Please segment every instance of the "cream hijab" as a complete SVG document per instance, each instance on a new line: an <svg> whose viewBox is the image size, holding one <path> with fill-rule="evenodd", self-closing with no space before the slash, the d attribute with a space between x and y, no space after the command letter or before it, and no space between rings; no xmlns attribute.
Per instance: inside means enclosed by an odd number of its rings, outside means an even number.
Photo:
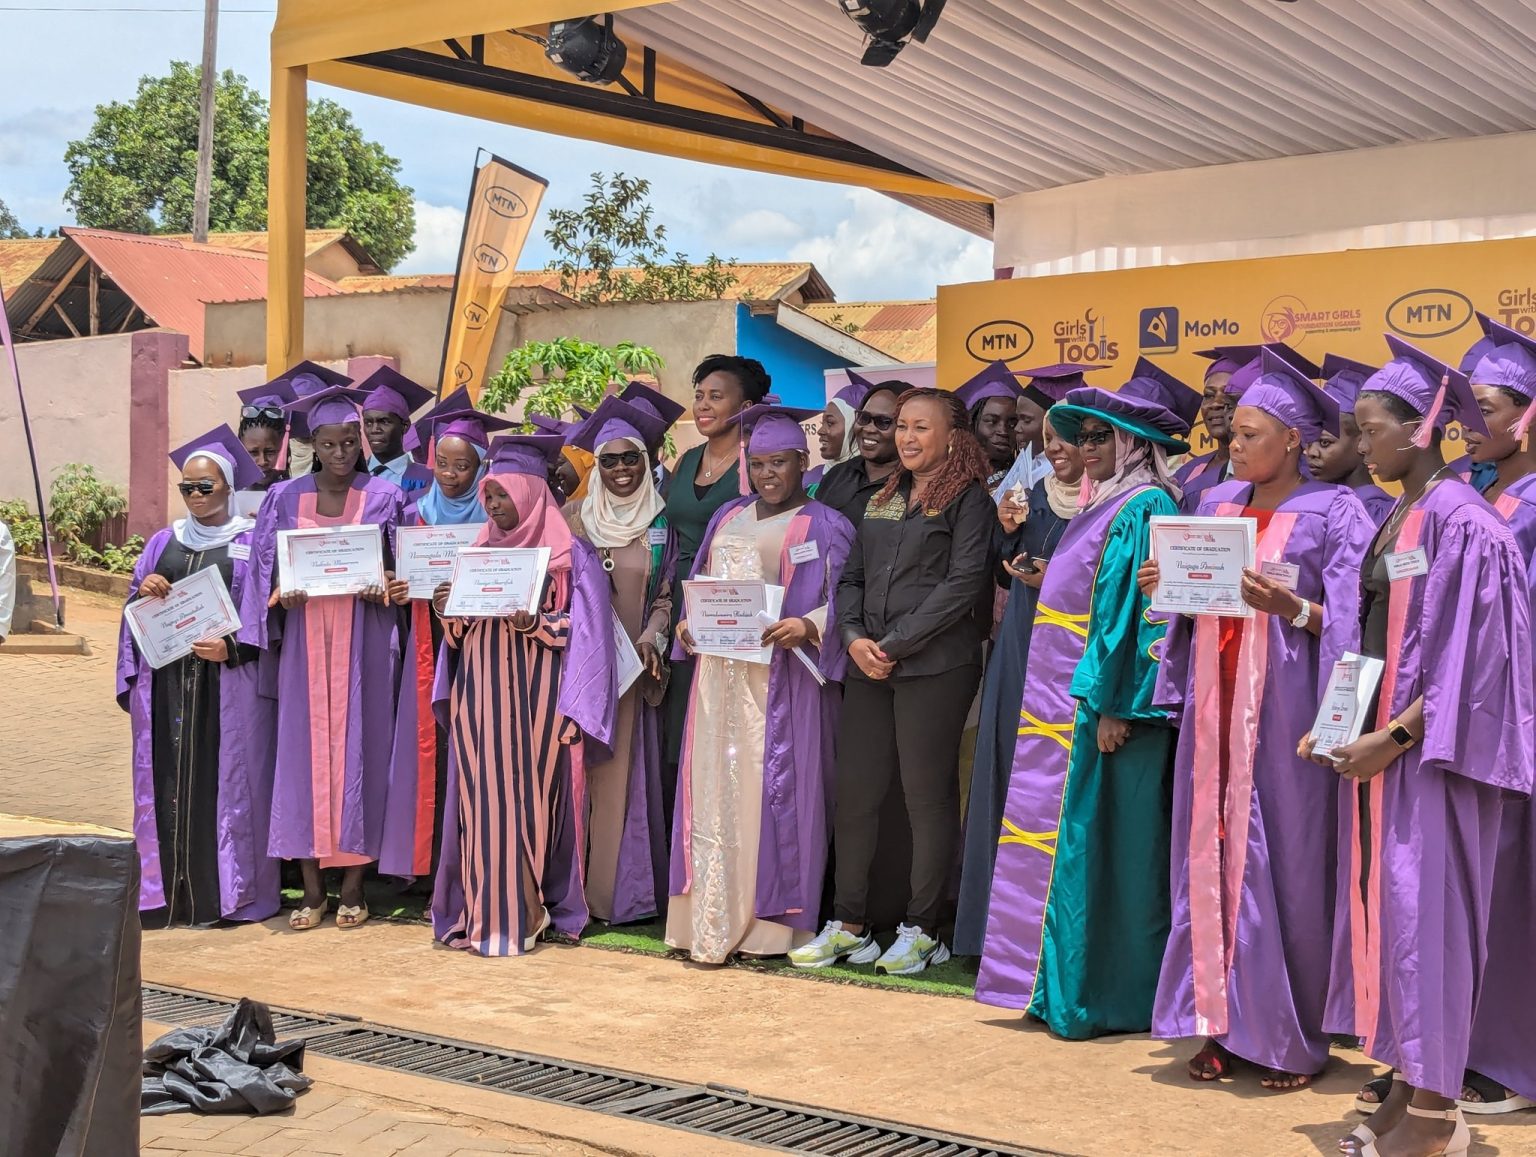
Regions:
<svg viewBox="0 0 1536 1157"><path fill-rule="evenodd" d="M645 476L635 492L624 498L615 497L606 487L599 468L594 467L588 478L588 492L581 504L582 529L593 547L612 549L625 546L644 533L662 512L665 504L656 487L648 465L640 467ZM637 449L645 456L646 448L643 442L633 438L622 438L607 442L598 448L598 453L618 453L628 449Z"/></svg>

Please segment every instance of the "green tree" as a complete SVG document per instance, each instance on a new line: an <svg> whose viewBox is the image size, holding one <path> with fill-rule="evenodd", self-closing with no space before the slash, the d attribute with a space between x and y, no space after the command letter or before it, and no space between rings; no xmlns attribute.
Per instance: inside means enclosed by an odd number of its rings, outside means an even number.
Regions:
<svg viewBox="0 0 1536 1157"><path fill-rule="evenodd" d="M707 300L720 298L737 280L725 266L730 264L711 253L701 266L695 266L685 253L667 251L665 225L653 223L649 181L617 173L610 179L601 173L594 173L580 209L551 209L545 236L555 252L549 270L559 272L561 292L582 302Z"/></svg>
<svg viewBox="0 0 1536 1157"><path fill-rule="evenodd" d="M525 402L524 413L560 418L570 416L574 408L595 409L610 386L638 373L654 374L665 364L654 349L625 341L610 347L573 338L562 338L547 342L529 342L509 352L500 371L488 381L480 399L481 407L491 414L513 409L520 400Z"/></svg>
<svg viewBox="0 0 1536 1157"><path fill-rule="evenodd" d="M26 230L4 201L0 199L0 240L7 239L23 239L43 236L42 231L38 230L35 234Z"/></svg>
<svg viewBox="0 0 1536 1157"><path fill-rule="evenodd" d="M192 228L196 168L199 67L174 61L169 76L142 76L134 100L97 106L95 122L85 138L68 143L64 159L71 178L64 198L83 225L140 233L188 233ZM347 110L324 98L309 104L307 227L347 229L385 269L392 267L412 251L414 230L413 190L398 181L399 163L378 144L365 139ZM255 231L267 228L268 104L240 75L225 70L215 87L215 137L210 203L210 228L214 231Z"/></svg>

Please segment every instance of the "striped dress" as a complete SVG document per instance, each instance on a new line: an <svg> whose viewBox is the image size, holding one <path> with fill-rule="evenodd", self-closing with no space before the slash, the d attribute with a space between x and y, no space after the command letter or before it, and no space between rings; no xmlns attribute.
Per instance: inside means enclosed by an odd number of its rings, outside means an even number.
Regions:
<svg viewBox="0 0 1536 1157"><path fill-rule="evenodd" d="M543 920L545 872L571 806L569 767L561 749L580 734L556 709L562 662L570 631L570 606L556 606L551 583L541 613L530 632L515 631L510 619L444 619L447 643L460 652L451 690L452 775L457 779L459 862L464 898L463 912L440 937L444 943L488 956L518 955Z"/></svg>

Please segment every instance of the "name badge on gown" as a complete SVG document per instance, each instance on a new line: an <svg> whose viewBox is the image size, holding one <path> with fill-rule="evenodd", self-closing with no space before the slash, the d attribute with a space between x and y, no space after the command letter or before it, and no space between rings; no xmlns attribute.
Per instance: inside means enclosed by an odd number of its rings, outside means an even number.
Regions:
<svg viewBox="0 0 1536 1157"><path fill-rule="evenodd" d="M235 543L228 544L228 555L233 560L245 561L250 559L251 548L249 544Z"/></svg>
<svg viewBox="0 0 1536 1157"><path fill-rule="evenodd" d="M819 558L819 548L817 543L813 541L806 541L791 547L789 551L790 562L797 565L813 561Z"/></svg>
<svg viewBox="0 0 1536 1157"><path fill-rule="evenodd" d="M650 528L647 532L647 537L648 545L653 547L658 546L664 546L667 539L667 530L664 528Z"/></svg>
<svg viewBox="0 0 1536 1157"><path fill-rule="evenodd" d="M1300 568L1298 564L1275 561L1266 561L1260 565L1260 574L1265 578L1291 591L1295 591L1299 582L1300 574Z"/></svg>
<svg viewBox="0 0 1536 1157"><path fill-rule="evenodd" d="M1429 569L1425 547L1417 547L1408 551L1386 554L1385 563L1388 576L1391 582L1427 574Z"/></svg>

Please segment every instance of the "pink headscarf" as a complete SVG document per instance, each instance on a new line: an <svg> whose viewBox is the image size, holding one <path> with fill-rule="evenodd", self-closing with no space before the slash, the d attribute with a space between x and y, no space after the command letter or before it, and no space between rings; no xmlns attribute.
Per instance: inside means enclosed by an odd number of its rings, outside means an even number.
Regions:
<svg viewBox="0 0 1536 1157"><path fill-rule="evenodd" d="M554 583L556 607L568 607L572 561L572 535L551 494L546 480L513 470L498 471L494 469L479 481L479 490L482 506L486 500L485 490L487 483L493 480L508 493L518 514L518 524L509 531L502 531L493 520L487 519L473 545L497 548L551 548L548 573Z"/></svg>

